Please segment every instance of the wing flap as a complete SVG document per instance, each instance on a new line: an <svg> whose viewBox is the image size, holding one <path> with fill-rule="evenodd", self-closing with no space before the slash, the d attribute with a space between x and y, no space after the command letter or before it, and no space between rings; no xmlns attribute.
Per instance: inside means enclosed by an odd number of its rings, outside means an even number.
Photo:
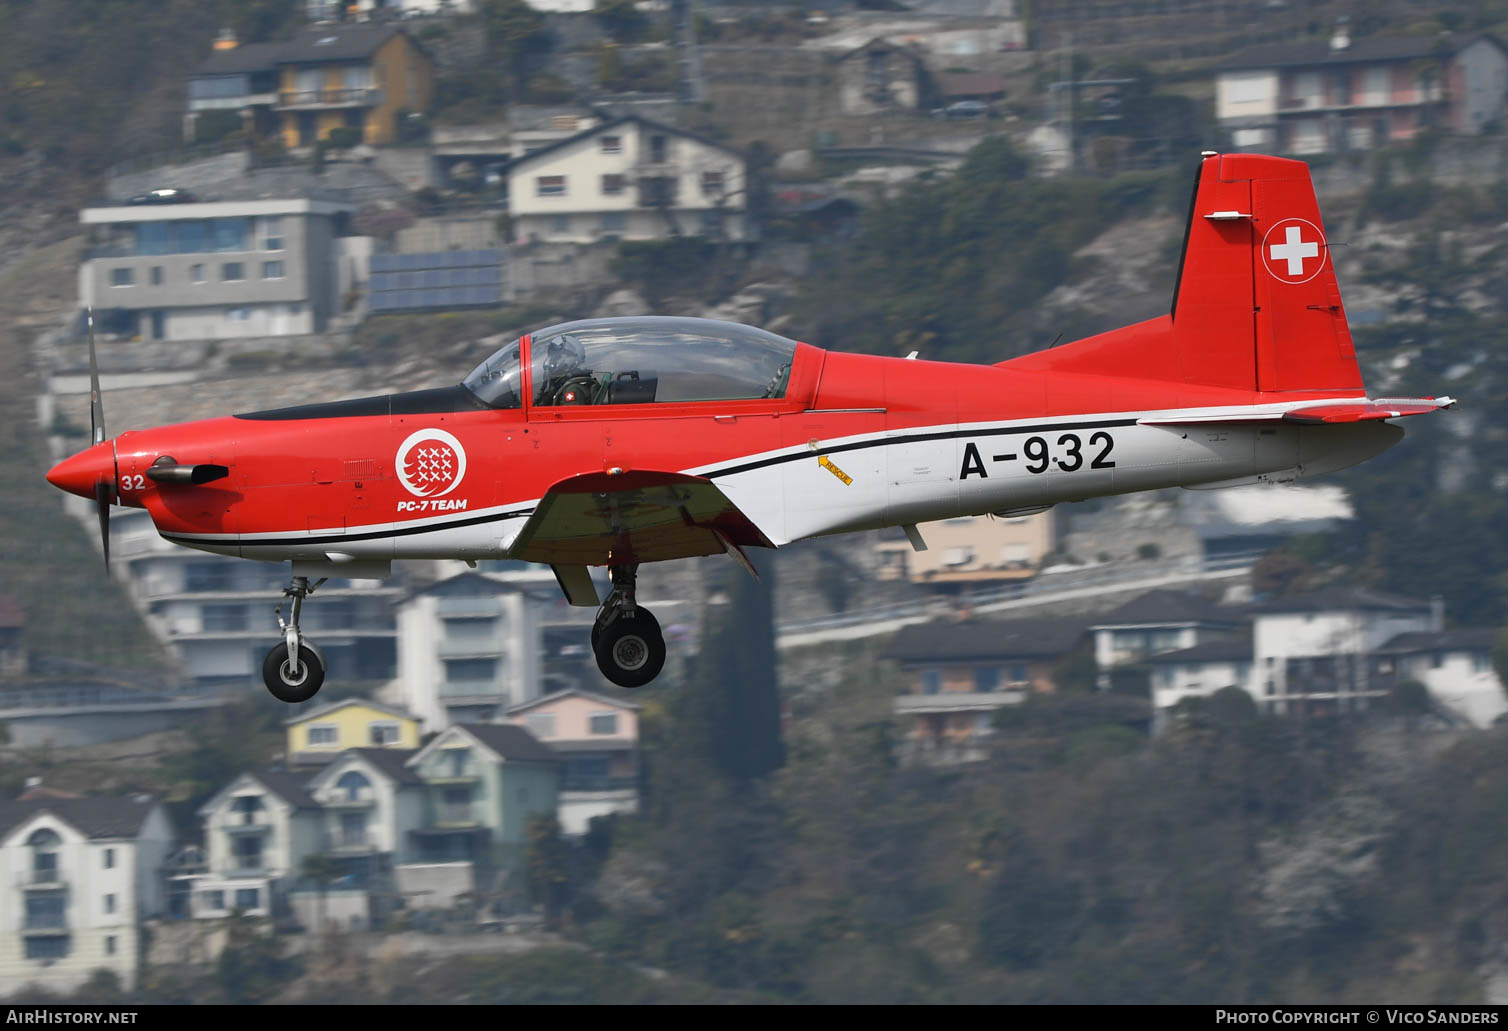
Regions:
<svg viewBox="0 0 1508 1031"><path fill-rule="evenodd" d="M1350 423L1403 417L1426 413L1455 405L1455 398L1362 399L1352 402L1327 402L1301 406L1283 411L1213 415L1198 414L1166 416L1138 420L1140 425L1164 426L1179 425L1244 424L1286 422L1304 424Z"/></svg>
<svg viewBox="0 0 1508 1031"><path fill-rule="evenodd" d="M725 553L732 546L774 547L764 533L709 479L679 473L644 470L615 473L589 473L566 478L550 487L509 549L509 558L566 566L628 564Z"/></svg>

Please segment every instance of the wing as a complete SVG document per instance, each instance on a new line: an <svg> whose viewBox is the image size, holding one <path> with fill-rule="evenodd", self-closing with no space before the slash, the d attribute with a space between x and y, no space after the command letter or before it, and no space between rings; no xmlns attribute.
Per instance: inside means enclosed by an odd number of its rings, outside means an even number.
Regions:
<svg viewBox="0 0 1508 1031"><path fill-rule="evenodd" d="M679 473L639 470L616 473L587 473L560 480L547 491L509 549L509 558L562 566L619 565L734 552L741 546L775 547L766 536L711 480Z"/></svg>

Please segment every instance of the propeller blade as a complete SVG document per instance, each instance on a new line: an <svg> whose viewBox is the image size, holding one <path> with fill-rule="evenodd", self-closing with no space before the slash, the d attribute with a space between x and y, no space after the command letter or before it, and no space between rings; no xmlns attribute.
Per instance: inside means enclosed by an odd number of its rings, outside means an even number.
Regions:
<svg viewBox="0 0 1508 1031"><path fill-rule="evenodd" d="M91 305L87 310L89 359L91 394L91 433L92 443L97 444L106 439L106 434L101 391L98 372L95 343L93 311Z"/></svg>
<svg viewBox="0 0 1508 1031"><path fill-rule="evenodd" d="M97 509L105 563L108 569L110 548L109 519L109 508L114 486L103 478L95 482L94 493Z"/></svg>

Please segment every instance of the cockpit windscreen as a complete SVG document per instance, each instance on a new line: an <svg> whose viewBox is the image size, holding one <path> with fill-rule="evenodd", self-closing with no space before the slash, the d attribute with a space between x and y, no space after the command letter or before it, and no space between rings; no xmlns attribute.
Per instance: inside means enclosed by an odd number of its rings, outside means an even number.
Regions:
<svg viewBox="0 0 1508 1031"><path fill-rule="evenodd" d="M522 407L520 340L514 340L497 351L470 373L463 381L464 386L490 407L505 409Z"/></svg>
<svg viewBox="0 0 1508 1031"><path fill-rule="evenodd" d="M702 319L659 317L588 320L554 326L531 335L531 368L534 405L549 406L687 402L784 398L797 343L753 327Z"/></svg>

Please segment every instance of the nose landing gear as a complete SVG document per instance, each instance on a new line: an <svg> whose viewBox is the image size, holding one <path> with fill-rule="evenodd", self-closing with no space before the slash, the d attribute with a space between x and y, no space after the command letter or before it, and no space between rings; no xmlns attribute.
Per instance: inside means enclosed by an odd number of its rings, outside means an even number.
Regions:
<svg viewBox="0 0 1508 1031"><path fill-rule="evenodd" d="M636 565L610 567L613 588L599 611L591 633L592 647L600 670L606 678L621 687L636 688L648 683L658 675L664 664L666 648L658 622L650 612L635 603Z"/></svg>
<svg viewBox="0 0 1508 1031"><path fill-rule="evenodd" d="M311 586L306 576L294 576L284 592L285 603L291 598L290 618L285 621L282 615L283 604L276 606L275 613L280 630L284 633L284 641L269 652L263 663L263 680L269 691L282 702L295 703L306 701L317 693L324 680L326 669L323 657L315 647L303 641L299 622L303 600L326 580L322 577Z"/></svg>

